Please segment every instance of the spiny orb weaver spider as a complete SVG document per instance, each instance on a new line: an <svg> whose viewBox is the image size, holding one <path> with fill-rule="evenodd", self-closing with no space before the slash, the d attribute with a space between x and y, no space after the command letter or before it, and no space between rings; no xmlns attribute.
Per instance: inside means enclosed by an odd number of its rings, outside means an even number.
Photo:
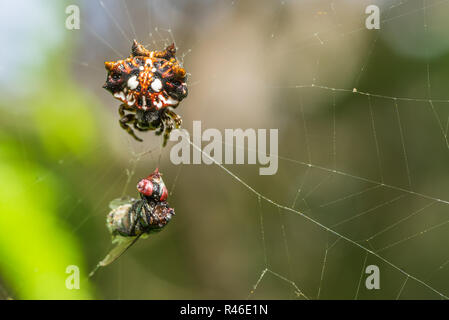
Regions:
<svg viewBox="0 0 449 320"><path fill-rule="evenodd" d="M172 109L177 107L180 101L187 97L186 72L181 66L175 56L176 50L174 44L169 45L164 51L150 51L134 40L131 52L131 56L123 60L104 62L108 73L104 88L112 93L114 97L122 102L119 108L120 118L119 122L122 128L128 132L133 138L139 141L144 141L135 135L134 131L128 124L132 124L134 129L141 131L156 130L156 135L164 134L163 146L165 146L172 130L181 126L182 120ZM125 115L125 111L130 112Z"/></svg>

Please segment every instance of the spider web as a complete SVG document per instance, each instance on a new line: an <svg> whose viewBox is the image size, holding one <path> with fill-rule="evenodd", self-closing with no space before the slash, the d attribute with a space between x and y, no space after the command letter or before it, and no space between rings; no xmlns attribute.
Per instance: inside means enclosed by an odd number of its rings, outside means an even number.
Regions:
<svg viewBox="0 0 449 320"><path fill-rule="evenodd" d="M332 107L333 117L332 132L332 150L334 166L330 168L314 164L310 161L300 161L280 156L279 159L285 161L302 165L307 167L305 175L314 170L323 171L329 173L319 183L312 187L302 199L304 201L328 182L329 178L343 177L369 183L370 187L354 193L349 193L335 200L320 205L320 207L328 207L336 203L360 196L375 189L386 189L400 193L393 198L379 203L361 212L357 213L330 226L325 225L318 220L310 216L313 208L298 210L281 204L263 195L250 186L230 170L218 164L225 172L239 182L256 196L259 218L261 239L263 248L263 259L265 266L261 271L248 297L252 296L258 289L263 280L270 275L290 285L297 297L310 298L291 277L276 272L275 268L270 268L268 255L266 249L266 236L267 228L264 222L264 209L261 203L265 202L274 206L278 214L278 220L282 221L285 211L298 215L316 225L330 235L334 236L338 239L326 243L318 288L317 298L320 298L325 277L329 254L339 243L341 239L365 252L362 271L369 257L376 258L404 276L404 279L400 285L397 297L400 297L406 287L408 281L414 281L433 292L445 298L446 296L425 281L413 275L380 254L382 252L445 225L449 221L444 221L379 248L374 248L370 241L391 230L431 207L436 203L447 205L449 201L415 191L411 187L411 176L409 167L401 117L399 110L399 104L403 101L421 102L428 103L431 110L434 115L447 148L447 135L439 116L435 110L434 103L448 103L446 99L427 99L389 96L365 92L355 89L343 89L324 86L312 83L308 85L296 85L283 88L305 89L313 88L332 92ZM372 104L373 99L382 99L391 101L396 113L407 179L407 184L403 187L385 183L383 173L378 181L338 170L336 164L337 149L335 110L336 105L335 98L336 93L350 93L367 97L373 133L376 141L376 153L379 158L381 150L378 144ZM400 200L407 195L430 200L430 202L368 237L360 240L355 240L336 230L337 227L346 223L363 217L378 209ZM285 231L285 225L281 222L281 232L288 260L290 261L287 237ZM427 85L429 96L431 90L429 65L427 62ZM160 41L166 45L169 39L163 37L157 28L155 29ZM359 296L361 282L363 277L363 272L361 272L356 291L355 297ZM319 45L324 45L322 34L313 33L315 38L319 40ZM295 195L294 204L300 197L303 183ZM374 50L377 40L377 36L374 41L366 63ZM424 18L427 6L424 2L422 9ZM366 66L362 66L357 82L358 82ZM127 181L131 179L134 170L130 170ZM379 159L379 172L383 172L382 165ZM279 15L285 3L281 3L278 14ZM131 29L135 36L135 28L130 24ZM157 40L153 39L152 44L157 45ZM166 32L172 34L170 29L165 29ZM120 33L125 34L122 28ZM113 14L107 13L112 18ZM274 37L274 31L271 36ZM445 266L444 262L441 267ZM179 175L179 170L176 179Z"/></svg>
<svg viewBox="0 0 449 320"><path fill-rule="evenodd" d="M449 10L449 1L409 1L338 2L334 1L309 2L281 1L257 6L252 22L269 21L263 30L243 30L243 38L249 34L260 37L260 60L272 61L279 74L257 74L264 79L254 87L267 93L275 101L268 105L254 106L242 114L240 121L225 116L230 88L219 84L221 68L215 64L227 64L226 55L210 60L202 51L217 44L211 31L203 30L211 21L192 14L190 26L197 29L191 36L179 22L180 11L205 5L200 1L184 6L169 2L80 2L88 15L82 19L81 53L71 60L79 76L86 73L102 83L105 73L102 67L103 60L127 56L132 38L145 39L147 47L159 49L172 42L176 43L189 76L190 96L177 108L190 132L192 120L202 120L203 126L222 128L279 128L279 170L275 176L259 177L255 166L224 166L204 154L215 166L171 165L169 158L169 145L164 150L151 132L145 136L145 145L135 143L124 134L112 116L105 125L115 141L107 143L116 156L93 176L86 191L92 193L98 186L106 186L94 201L93 214L73 216L85 199L81 198L65 219L73 221L73 232L97 244L87 255L93 266L103 257L110 245L104 222L108 202L118 197L135 196L134 182L159 166L170 191L169 202L178 212L169 228L153 239L140 241L113 265L100 271L93 281L107 298L272 298L305 299L341 298L354 299L447 298L449 253L444 245L449 225L447 171L449 113L440 71L433 82L433 73L444 67L442 59L432 64L432 48L426 48L419 62L408 60L423 81L386 86L372 79L386 50L384 37L405 21L412 20L424 36L443 26L432 22L435 12ZM219 10L217 25L228 23L255 6L239 1L212 4L201 12L206 14ZM305 31L287 32L285 19L291 19L299 9L306 15L318 16ZM381 30L366 30L364 9L369 3L381 6ZM367 265L378 265L381 273L381 290L367 290L364 285ZM239 39L221 47L233 58L240 56L230 51L240 51L244 59L249 59ZM326 72L338 63L353 69L347 75ZM352 65L346 61L353 57L341 47L355 43L351 50L363 50L363 54L352 53L358 61ZM288 71L291 66L284 61L309 68L302 74ZM109 96L101 96L108 113L116 112ZM241 81L251 95L250 77L243 72L235 77L247 77ZM152 282L154 288L167 288L156 293L138 282ZM99 44L93 55L85 43L96 40ZM180 273L177 263L188 269ZM148 24L139 23L146 15ZM336 49L334 59L328 52ZM95 152L106 148L102 143ZM192 149L200 150L192 141ZM63 160L63 169L70 161Z"/></svg>

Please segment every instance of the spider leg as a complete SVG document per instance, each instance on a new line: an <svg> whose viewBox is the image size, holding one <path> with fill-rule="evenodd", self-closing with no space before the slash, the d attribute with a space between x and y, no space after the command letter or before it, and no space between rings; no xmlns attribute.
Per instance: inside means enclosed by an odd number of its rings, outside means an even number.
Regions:
<svg viewBox="0 0 449 320"><path fill-rule="evenodd" d="M169 127L167 127L164 133L163 142L163 147L165 147L167 143L168 139L169 141L170 134L173 129L173 126Z"/></svg>
<svg viewBox="0 0 449 320"><path fill-rule="evenodd" d="M133 121L133 125L134 129L138 130L139 131L143 132L151 130L151 128L147 127L149 128L142 128L138 127L136 120L134 123Z"/></svg>
<svg viewBox="0 0 449 320"><path fill-rule="evenodd" d="M175 124L175 128L177 129L181 127L182 121L181 117L174 112L175 111L169 110L167 109L165 112L167 115L168 116L173 120Z"/></svg>
<svg viewBox="0 0 449 320"><path fill-rule="evenodd" d="M162 134L164 132L165 128L164 121L161 121L159 127L156 131L155 134L158 136Z"/></svg>
<svg viewBox="0 0 449 320"><path fill-rule="evenodd" d="M167 116L164 120L165 124L165 129L163 143L163 147L165 147L170 136L171 131L174 129L174 120L171 118Z"/></svg>
<svg viewBox="0 0 449 320"><path fill-rule="evenodd" d="M142 142L143 140L135 135L134 131L133 130L128 124L128 123L135 122L135 115L133 114L128 114L122 116L119 121L121 127L131 135L135 140Z"/></svg>
<svg viewBox="0 0 449 320"><path fill-rule="evenodd" d="M134 109L125 104L121 104L118 111L119 111L119 115L122 117L125 116L125 110L127 111L134 112Z"/></svg>

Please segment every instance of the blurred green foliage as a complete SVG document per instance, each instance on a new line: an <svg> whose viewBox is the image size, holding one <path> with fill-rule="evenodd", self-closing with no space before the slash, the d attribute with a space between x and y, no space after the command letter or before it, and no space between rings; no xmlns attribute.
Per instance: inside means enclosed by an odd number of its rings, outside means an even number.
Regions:
<svg viewBox="0 0 449 320"><path fill-rule="evenodd" d="M91 288L85 279L87 269L79 242L60 213L60 200L71 190L64 181L47 164L63 158L74 157L82 161L96 139L96 130L94 126L92 110L93 100L85 97L69 76L66 61L60 56L49 55L45 64L36 68L32 75L34 85L30 95L23 98L18 109L7 108L11 105L4 101L0 107L0 113L3 119L0 131L0 189L2 193L0 200L0 273L8 288L12 288L12 297L26 299L81 299L92 298ZM77 265L81 271L81 290L70 290L66 288L66 280L70 275L65 272L68 265ZM29 141L25 146L22 139Z"/></svg>
<svg viewBox="0 0 449 320"><path fill-rule="evenodd" d="M84 264L79 245L69 231L58 218L56 209L57 199L61 192L58 181L51 172L35 163L31 165L23 160L15 142L2 133L1 139L0 155L2 159L0 163L0 187L2 191L0 202L0 267L3 276L8 284L15 288L17 297L26 299L71 298L90 298L89 288L82 286L80 290L68 290L65 285L65 279L69 276L65 272L67 265L76 265L83 269Z"/></svg>

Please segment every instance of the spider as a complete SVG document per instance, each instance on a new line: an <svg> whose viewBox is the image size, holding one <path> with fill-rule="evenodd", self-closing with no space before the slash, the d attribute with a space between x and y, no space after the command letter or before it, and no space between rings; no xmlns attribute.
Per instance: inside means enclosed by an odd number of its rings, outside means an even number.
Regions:
<svg viewBox="0 0 449 320"><path fill-rule="evenodd" d="M131 51L131 56L123 60L105 62L105 67L108 73L104 88L112 93L114 97L122 102L119 108L120 126L130 134L135 140L144 141L137 137L133 129L140 131L156 130L156 136L164 133L163 146L165 146L172 130L181 126L182 120L172 109L176 108L188 93L186 82L186 71L180 65L175 56L176 50L174 44L169 45L162 51L149 51L134 39Z"/></svg>

